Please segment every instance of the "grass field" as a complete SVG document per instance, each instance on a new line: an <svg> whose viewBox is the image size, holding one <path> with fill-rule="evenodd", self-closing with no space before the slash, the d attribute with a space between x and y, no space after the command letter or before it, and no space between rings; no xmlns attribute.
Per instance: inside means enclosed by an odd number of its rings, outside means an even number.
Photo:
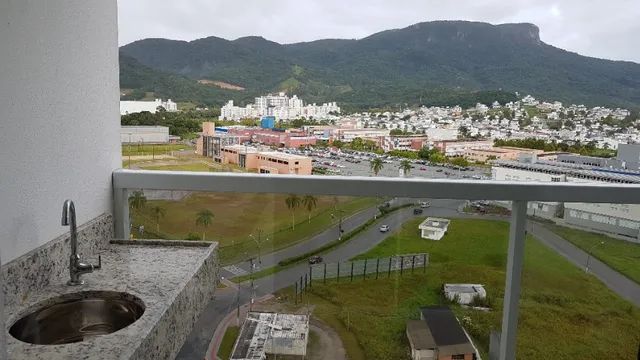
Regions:
<svg viewBox="0 0 640 360"><path fill-rule="evenodd" d="M236 166L227 164L220 164L211 162L207 162L203 160L204 161L188 162L178 162L174 164L166 165L140 165L140 168L146 170L180 171L210 172L245 172Z"/></svg>
<svg viewBox="0 0 640 360"><path fill-rule="evenodd" d="M406 274L401 278L397 272L385 279L323 284L316 282L304 301L314 306L314 315L337 330L342 338L350 359L408 359L408 343L404 332L406 319L419 317L418 310L419 306L444 303L440 291L442 284L448 282L484 283L494 310L482 312L453 307L459 318L468 317L466 328L486 357L490 330L500 329L502 301L504 289L508 223L482 220L453 220L445 237L440 242L420 239L417 227L422 218L408 222L396 233L360 258L427 251L430 255L430 264L425 274ZM640 310L614 294L594 277L590 276L535 240L530 238L526 242L518 336L517 359L571 359L575 358L596 359L629 359L636 357L639 339ZM291 297L291 289L287 289L281 296Z"/></svg>
<svg viewBox="0 0 640 360"><path fill-rule="evenodd" d="M345 217L377 204L379 200L374 198L361 198L318 196L317 206L311 213L311 218L309 222L309 214L305 209L299 208L295 211L295 229L292 229L292 214L286 206L285 200L288 195L284 194L198 193L194 193L180 201L159 200L147 202L145 208L131 212L133 217L132 228L136 230L139 225L144 225L146 237L158 237L168 239L186 239L191 234L201 236L204 231L206 239L220 242L220 256L223 263L231 263L257 254L258 250L257 244L248 235L257 233L260 228L264 233L260 249L264 254L296 243L324 230L336 221L331 215L337 200L338 208L344 210ZM214 215L211 225L206 229L195 225L197 213L204 209L210 210ZM160 221L160 227L158 231L152 214L155 207L160 207L165 210L165 215Z"/></svg>
<svg viewBox="0 0 640 360"><path fill-rule="evenodd" d="M555 225L545 225L554 232L565 239L594 256L614 269L640 284L640 244L612 238L604 235ZM604 241L604 244L599 244Z"/></svg>
<svg viewBox="0 0 640 360"><path fill-rule="evenodd" d="M153 155L168 154L174 151L180 151L192 149L192 147L182 144L164 144L160 145L144 144L122 144L122 155L124 156Z"/></svg>
<svg viewBox="0 0 640 360"><path fill-rule="evenodd" d="M227 360L231 357L233 349L234 344L238 336L239 336L240 328L236 326L229 326L226 331L220 344L218 351L218 355L222 360Z"/></svg>

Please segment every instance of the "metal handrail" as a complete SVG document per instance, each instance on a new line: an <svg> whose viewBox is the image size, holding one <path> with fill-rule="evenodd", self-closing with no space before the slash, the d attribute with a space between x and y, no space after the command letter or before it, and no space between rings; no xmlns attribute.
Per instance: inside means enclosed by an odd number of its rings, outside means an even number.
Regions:
<svg viewBox="0 0 640 360"><path fill-rule="evenodd" d="M125 238L129 231L129 217L128 194L132 189L141 189L251 193L283 193L355 196L383 196L444 199L512 201L512 212L510 226L506 281L499 355L500 360L515 360L515 350L519 305L521 275L524 256L524 247L527 201L640 204L640 185L633 184L528 182L516 182L406 178L323 176L274 175L266 174L187 172L136 170L120 169L113 172L114 210L116 237Z"/></svg>

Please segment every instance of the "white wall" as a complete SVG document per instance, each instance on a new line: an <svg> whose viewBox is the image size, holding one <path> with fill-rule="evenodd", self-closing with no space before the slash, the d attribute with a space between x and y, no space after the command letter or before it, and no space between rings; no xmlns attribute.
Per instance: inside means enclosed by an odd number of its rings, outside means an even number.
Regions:
<svg viewBox="0 0 640 360"><path fill-rule="evenodd" d="M79 225L112 209L111 190L111 171L120 166L118 50L117 35L117 5L115 0L1 0L0 5L0 164L0 249L3 264L51 240L67 231L60 223L62 203L67 198L75 200Z"/></svg>

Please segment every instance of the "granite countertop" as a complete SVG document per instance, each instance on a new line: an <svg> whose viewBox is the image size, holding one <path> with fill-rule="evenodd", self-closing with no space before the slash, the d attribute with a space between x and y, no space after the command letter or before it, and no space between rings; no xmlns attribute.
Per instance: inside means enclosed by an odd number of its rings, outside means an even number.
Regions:
<svg viewBox="0 0 640 360"><path fill-rule="evenodd" d="M215 250L217 244L192 242L117 241L109 245L107 249L99 251L102 258L102 269L80 276L86 283L80 286L69 286L64 283L49 286L31 295L20 304L4 308L7 329L16 321L61 295L87 291L113 291L131 294L141 299L145 306L145 311L141 318L129 326L114 333L97 337L83 342L60 345L35 345L19 341L7 334L7 346L9 359L129 359L140 346L143 340L153 331L163 315L172 305L176 298ZM82 259L86 262L97 263L96 259Z"/></svg>

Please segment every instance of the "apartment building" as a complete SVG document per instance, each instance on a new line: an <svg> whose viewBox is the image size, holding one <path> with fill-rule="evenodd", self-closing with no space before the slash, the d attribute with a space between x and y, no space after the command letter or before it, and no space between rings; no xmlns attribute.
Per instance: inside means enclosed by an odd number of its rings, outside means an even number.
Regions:
<svg viewBox="0 0 640 360"><path fill-rule="evenodd" d="M153 101L120 101L120 114L125 115L134 113L145 112L156 113L159 108L163 108L169 112L174 112L178 111L177 104L170 99L164 101L161 99L156 99Z"/></svg>

